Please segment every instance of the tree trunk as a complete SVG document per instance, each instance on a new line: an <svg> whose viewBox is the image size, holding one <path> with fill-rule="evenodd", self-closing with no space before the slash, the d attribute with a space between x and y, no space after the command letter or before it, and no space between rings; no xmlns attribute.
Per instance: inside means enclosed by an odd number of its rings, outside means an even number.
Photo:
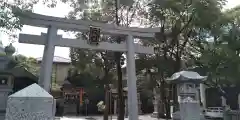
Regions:
<svg viewBox="0 0 240 120"><path fill-rule="evenodd" d="M174 108L173 106L173 112L176 112L179 105L178 103L177 94L177 85L175 84L173 84L171 88L172 88L172 96L173 104Z"/></svg>
<svg viewBox="0 0 240 120"><path fill-rule="evenodd" d="M118 101L119 99L118 106L118 120L124 120L124 112L125 114L124 107L125 107L123 95L123 91L122 76L122 72L120 60L121 54L122 53L118 52L117 51L116 56L117 71L118 79Z"/></svg>
<svg viewBox="0 0 240 120"><path fill-rule="evenodd" d="M166 111L166 118L170 118L169 119L171 118L170 105L171 105L170 102L170 95L169 95L165 97Z"/></svg>
<svg viewBox="0 0 240 120"><path fill-rule="evenodd" d="M172 98L174 107L173 108L173 112L176 112L179 105L178 103L177 94L177 85L176 84L172 84L171 86L172 92L172 96L171 94ZM173 71L178 72L180 71L182 66L181 63L181 55L179 53L179 40L177 43L177 48L178 48L177 52L175 56L176 60L175 65L175 69L174 67L175 70Z"/></svg>
<svg viewBox="0 0 240 120"><path fill-rule="evenodd" d="M109 84L105 85L105 103L104 116L104 120L108 120L109 110L109 85L107 85Z"/></svg>
<svg viewBox="0 0 240 120"><path fill-rule="evenodd" d="M165 91L166 93L165 88L164 80L161 80L160 86L159 90L160 88L160 98L158 103L161 104L159 106L160 108L158 110L158 118L161 118L165 116L164 113L165 113L164 109L165 105L164 106L165 102L164 98L165 96Z"/></svg>
<svg viewBox="0 0 240 120"><path fill-rule="evenodd" d="M124 120L125 109L124 109L125 107L123 95L123 90L122 79L122 75L121 60L121 54L120 52L116 52L115 54L116 62L117 71L118 79L118 101L119 99L118 106L118 120ZM119 0L115 0L115 10L116 8L115 13L116 25L119 26L120 22L118 14L119 6ZM117 39L117 43L120 43L121 42L121 38L119 36Z"/></svg>
<svg viewBox="0 0 240 120"><path fill-rule="evenodd" d="M163 102L165 106L164 105L165 109L165 112L166 116L164 117L169 118L171 118L170 105L170 100L171 96L169 90L166 91L167 86L166 85L165 81L163 79L162 83L164 87L162 88L164 91L163 96L162 94L163 98Z"/></svg>

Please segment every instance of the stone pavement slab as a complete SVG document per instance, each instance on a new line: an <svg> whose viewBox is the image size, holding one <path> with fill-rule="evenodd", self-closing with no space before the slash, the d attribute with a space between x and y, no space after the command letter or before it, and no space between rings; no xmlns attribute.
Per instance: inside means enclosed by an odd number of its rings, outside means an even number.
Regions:
<svg viewBox="0 0 240 120"><path fill-rule="evenodd" d="M67 116L63 117L54 119L57 120L103 120L103 117L101 116L93 116L89 117L81 116L78 117L70 116L67 117ZM140 117L139 115L139 120L164 120L166 119L161 119L153 118L149 115L141 115ZM110 116L109 119L109 120L117 120L117 117L116 116L112 116L112 119L111 118ZM125 120L128 120L128 118L125 118Z"/></svg>

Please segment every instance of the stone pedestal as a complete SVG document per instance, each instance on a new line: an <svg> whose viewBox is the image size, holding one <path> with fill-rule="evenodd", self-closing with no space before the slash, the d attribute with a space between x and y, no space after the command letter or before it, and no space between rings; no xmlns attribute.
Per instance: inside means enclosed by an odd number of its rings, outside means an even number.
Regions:
<svg viewBox="0 0 240 120"><path fill-rule="evenodd" d="M185 101L187 102L181 102L180 105L180 112L181 120L199 120L201 119L200 114L201 113L200 110L200 106L199 102L195 101L197 102L191 102Z"/></svg>
<svg viewBox="0 0 240 120"><path fill-rule="evenodd" d="M12 89L5 87L7 88L3 87L5 88L1 87L0 88L0 120L4 120L5 118L6 109L7 103L8 95L12 90Z"/></svg>
<svg viewBox="0 0 240 120"><path fill-rule="evenodd" d="M6 109L8 97L8 95L12 92L12 88L13 84L12 77L10 75L6 75L2 74L0 76L0 120L4 120L5 118Z"/></svg>
<svg viewBox="0 0 240 120"><path fill-rule="evenodd" d="M13 94L8 97L6 113L6 119L4 120L54 120L54 110L55 112L54 100L52 96L37 84L33 84Z"/></svg>
<svg viewBox="0 0 240 120"><path fill-rule="evenodd" d="M4 112L5 113L7 102L8 97L9 93L13 90L11 88L7 87L0 86L0 99L1 97L0 102L0 113Z"/></svg>

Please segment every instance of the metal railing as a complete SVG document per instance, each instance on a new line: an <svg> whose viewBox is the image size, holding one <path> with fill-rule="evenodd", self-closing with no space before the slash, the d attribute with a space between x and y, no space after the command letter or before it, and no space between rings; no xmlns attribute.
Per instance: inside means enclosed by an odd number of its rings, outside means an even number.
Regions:
<svg viewBox="0 0 240 120"><path fill-rule="evenodd" d="M224 111L224 116L223 114L224 120L240 120L240 111L232 110L227 110L229 111Z"/></svg>
<svg viewBox="0 0 240 120"><path fill-rule="evenodd" d="M222 107L208 107L205 111L205 117L208 118L223 118L223 111Z"/></svg>

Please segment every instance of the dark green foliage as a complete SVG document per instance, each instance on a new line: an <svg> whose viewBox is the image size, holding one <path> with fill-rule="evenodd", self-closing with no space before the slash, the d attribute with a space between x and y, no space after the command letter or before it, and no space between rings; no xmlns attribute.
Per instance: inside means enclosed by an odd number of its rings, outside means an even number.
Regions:
<svg viewBox="0 0 240 120"><path fill-rule="evenodd" d="M40 67L39 64L35 58L29 57L24 56L19 54L20 55L17 55L13 56L13 58L16 64L16 67L21 67L32 73L33 75L38 76L39 74Z"/></svg>

